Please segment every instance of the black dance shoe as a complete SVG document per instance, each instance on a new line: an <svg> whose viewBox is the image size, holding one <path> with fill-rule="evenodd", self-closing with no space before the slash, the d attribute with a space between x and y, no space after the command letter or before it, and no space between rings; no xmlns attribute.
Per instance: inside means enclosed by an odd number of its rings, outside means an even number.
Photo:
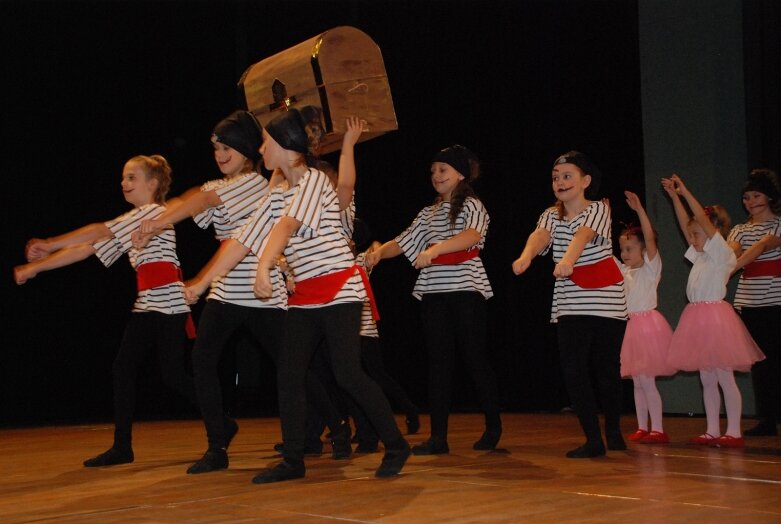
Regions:
<svg viewBox="0 0 781 524"><path fill-rule="evenodd" d="M587 443L575 449L571 450L566 453L566 458L574 458L578 459L583 458L592 458L605 455L606 451L604 446L601 442L597 443L588 443Z"/></svg>
<svg viewBox="0 0 781 524"><path fill-rule="evenodd" d="M449 447L447 441L432 437L428 440L411 448L411 453L415 455L424 455L449 454Z"/></svg>
<svg viewBox="0 0 781 524"><path fill-rule="evenodd" d="M335 460L342 460L350 458L352 456L351 435L351 429L348 423L343 422L339 427L331 432L332 458Z"/></svg>
<svg viewBox="0 0 781 524"><path fill-rule="evenodd" d="M229 464L227 453L225 449L209 449L203 456L202 458L190 466L187 470L187 474L198 474L227 469Z"/></svg>
<svg viewBox="0 0 781 524"><path fill-rule="evenodd" d="M607 447L608 450L620 451L621 450L626 450L627 446L620 432L614 433L612 432L606 435Z"/></svg>
<svg viewBox="0 0 781 524"><path fill-rule="evenodd" d="M405 421L407 429L407 435L417 434L420 428L420 422L418 412L414 412L407 414Z"/></svg>
<svg viewBox="0 0 781 524"><path fill-rule="evenodd" d="M486 429L480 439L474 443L473 448L475 450L483 450L490 451L495 450L501 436L502 432L501 428L497 429Z"/></svg>
<svg viewBox="0 0 781 524"><path fill-rule="evenodd" d="M274 467L266 470L258 474L252 479L252 483L257 484L262 484L273 483L305 477L305 466L303 461L298 461L286 459L278 464Z"/></svg>
<svg viewBox="0 0 781 524"><path fill-rule="evenodd" d="M321 440L316 442L308 443L305 444L304 453L305 455L314 456L318 456L322 455L323 449L323 444ZM284 443L280 442L275 444L273 448L277 453L284 454Z"/></svg>
<svg viewBox="0 0 781 524"><path fill-rule="evenodd" d="M375 473L375 477L384 478L390 477L398 475L412 452L409 445L406 441L402 439L403 446L391 449L386 448L386 451L382 460L381 464Z"/></svg>
<svg viewBox="0 0 781 524"><path fill-rule="evenodd" d="M92 458L86 460L82 463L86 467L95 467L108 466L131 463L134 461L134 455L132 449L128 450L120 450L113 447L106 451Z"/></svg>

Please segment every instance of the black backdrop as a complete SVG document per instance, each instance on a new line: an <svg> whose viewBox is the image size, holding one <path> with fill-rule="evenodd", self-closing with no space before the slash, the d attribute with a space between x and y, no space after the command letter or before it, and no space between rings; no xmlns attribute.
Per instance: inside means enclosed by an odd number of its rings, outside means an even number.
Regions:
<svg viewBox="0 0 781 524"><path fill-rule="evenodd" d="M2 114L3 153L2 260L2 397L0 415L5 426L104 419L111 417L111 365L134 294L133 272L125 260L106 270L94 259L41 275L20 288L11 283L11 268L22 261L27 238L56 235L87 223L110 219L128 209L118 188L122 165L133 154L163 153L174 166L174 195L217 176L208 139L214 123L238 106L236 82L247 66L338 25L353 25L371 35L383 51L400 130L357 146L357 206L380 241L400 232L434 196L428 177L429 160L439 148L458 142L476 151L483 160L483 178L477 188L493 219L484 258L496 295L490 301L490 357L498 374L505 407L517 410L557 410L568 403L561 387L552 328L548 322L552 280L550 259L541 259L520 279L509 270L542 209L553 201L548 176L552 159L569 148L587 152L605 173L604 194L612 199L616 221L630 216L620 193L627 188L643 194L642 136L636 2L632 1L561 0L405 1L375 0L218 2L178 1L0 2L3 83ZM410 295L416 272L401 258L383 262L372 277L383 318L380 326L387 365L419 403L425 404L425 353L420 339L415 300ZM233 409L239 415L274 414L276 399L271 364L240 336L236 345L242 378ZM140 379L139 417L197 416L163 389L153 360ZM186 275L193 275L215 250L214 240L189 222L177 226L180 256ZM459 376L458 409L475 407L468 381Z"/></svg>

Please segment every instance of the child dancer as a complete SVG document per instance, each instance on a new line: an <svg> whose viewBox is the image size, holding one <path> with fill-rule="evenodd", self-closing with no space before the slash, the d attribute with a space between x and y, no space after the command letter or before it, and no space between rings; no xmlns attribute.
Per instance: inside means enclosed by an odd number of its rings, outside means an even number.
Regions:
<svg viewBox="0 0 781 524"><path fill-rule="evenodd" d="M33 239L28 242L26 252L29 263L15 268L15 281L21 285L41 272L75 263L95 254L105 266L109 266L127 252L131 264L137 273L138 294L118 352L113 364L114 406L115 428L113 446L106 451L83 462L86 467L107 466L133 462L132 435L132 420L136 396L136 378L141 365L151 350L156 348L165 384L189 400L193 405L197 404L192 379L185 371L185 331L189 318L189 308L185 302L173 228L167 228L141 250L132 247L131 234L142 220L155 218L164 212L164 200L171 183L171 169L166 159L159 155L147 156L139 155L127 161L122 172L122 188L125 200L135 208L109 222L91 224L66 234L47 239Z"/></svg>
<svg viewBox="0 0 781 524"><path fill-rule="evenodd" d="M429 358L429 404L431 420L431 437L426 441L413 447L412 452L417 455L449 453L447 438L455 353L459 351L476 386L485 417L485 432L472 447L477 450L494 450L502 432L496 380L486 356L487 332L486 301L493 293L479 254L484 245L489 222L488 213L470 185L479 175L479 160L469 149L457 144L439 151L431 162L431 181L438 195L434 204L421 210L408 229L366 256L367 267L372 267L381 260L403 254L420 272L412 294L420 301L424 335Z"/></svg>
<svg viewBox="0 0 781 524"><path fill-rule="evenodd" d="M662 401L655 382L655 376L673 375L676 370L667 364L668 348L672 335L672 330L665 318L657 310L657 287L661 277L662 263L657 247L656 235L648 216L637 195L625 190L626 202L638 215L640 227L629 227L622 231L619 240L622 262L621 269L625 279L629 317L621 349L621 377L632 377L634 388L634 397L639 429L627 438L631 441L638 441L642 443L667 443L670 439L663 429L662 416ZM651 422L650 433L648 426L649 414Z"/></svg>
<svg viewBox="0 0 781 524"><path fill-rule="evenodd" d="M745 223L737 225L731 231L727 240L738 256L738 268L743 268L734 299L734 305L752 336L766 356L765 360L756 363L751 369L758 419L758 425L744 432L744 436L765 436L778 434L777 424L781 418L781 387L778 382L781 375L781 339L778 335L778 328L781 323L781 185L777 173L768 169L755 169L750 174L743 188L743 204L750 217Z"/></svg>
<svg viewBox="0 0 781 524"><path fill-rule="evenodd" d="M610 208L605 201L596 201L601 177L600 172L582 152L570 151L555 160L552 172L552 188L557 200L556 205L545 210L538 220L537 229L530 235L520 256L511 266L516 275L526 271L534 257L553 250L555 284L552 308L552 321L558 324L558 342L565 383L587 441L581 446L566 453L567 458L589 458L606 454L597 414L597 404L591 381L592 372L596 377L604 413L607 448L611 450L625 450L626 446L620 430L621 388L619 356L627 318L627 309L623 278L612 252Z"/></svg>
<svg viewBox="0 0 781 524"><path fill-rule="evenodd" d="M367 298L368 281L363 271L356 266L342 229L339 199L332 183L326 174L313 167L318 162L313 154L323 133L318 123L303 117L310 111L292 109L271 121L263 131L262 155L265 166L270 170L281 169L287 185L275 187L269 196L261 201L252 221L236 236L236 240L227 243L191 286L191 291L196 294L204 287L203 282L231 267L247 251L261 252L254 291L261 298L271 296L275 290L272 278L279 258L283 254L295 280L295 291L288 300L289 306L285 329L285 344L277 363L280 411L284 445L282 462L256 476L252 482L262 484L300 478L305 475L304 455L306 408L304 381L313 354L324 341L337 383L351 395L366 413L385 445L385 456L374 475L384 477L398 475L409 455L409 447L397 427L388 403L379 387L364 374L360 362L359 326L361 305Z"/></svg>
<svg viewBox="0 0 781 524"><path fill-rule="evenodd" d="M703 207L686 187L680 177L674 174L671 178L662 178L662 185L672 200L679 225L690 245L685 256L693 264L687 284L687 296L689 303L682 313L671 341L668 363L677 369L688 371L700 371L707 424L706 432L689 440L693 444L726 447L743 447L745 443L741 433L740 423L743 401L732 370L748 371L753 363L762 360L764 356L731 305L724 301L727 281L736 265L736 256L724 239L730 227L730 218L721 206ZM727 415L727 430L721 435L719 420L720 404L719 385L722 391ZM681 197L686 201L692 213L691 219L681 202Z"/></svg>

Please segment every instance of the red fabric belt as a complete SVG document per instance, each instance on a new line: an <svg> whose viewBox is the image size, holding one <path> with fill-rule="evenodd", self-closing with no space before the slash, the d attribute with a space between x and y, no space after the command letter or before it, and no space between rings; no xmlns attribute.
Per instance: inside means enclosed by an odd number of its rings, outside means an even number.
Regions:
<svg viewBox="0 0 781 524"><path fill-rule="evenodd" d="M569 278L578 286L585 289L593 289L606 287L612 285L617 284L623 281L623 275L612 257L596 263L577 266L573 267L573 272Z"/></svg>
<svg viewBox="0 0 781 524"><path fill-rule="evenodd" d="M137 288L139 292L160 287L177 282L183 282L182 272L180 267L171 262L160 261L142 264L136 268L137 274ZM191 314L188 314L185 327L187 335L189 339L194 339L196 335L196 330Z"/></svg>
<svg viewBox="0 0 781 524"><path fill-rule="evenodd" d="M480 255L480 249L472 249L468 250L465 250L444 254L432 259L431 264L442 265L455 265L476 258Z"/></svg>
<svg viewBox="0 0 781 524"><path fill-rule="evenodd" d="M344 286L348 279L358 272L362 279L372 310L372 317L376 322L380 318L371 286L367 275L363 267L358 265L354 265L346 269L333 272L328 274L299 281L295 283L295 291L288 299L288 305L303 305L324 304L330 302Z"/></svg>
<svg viewBox="0 0 781 524"><path fill-rule="evenodd" d="M742 278L754 278L768 276L781 276L781 259L779 260L756 261L746 265L743 269Z"/></svg>

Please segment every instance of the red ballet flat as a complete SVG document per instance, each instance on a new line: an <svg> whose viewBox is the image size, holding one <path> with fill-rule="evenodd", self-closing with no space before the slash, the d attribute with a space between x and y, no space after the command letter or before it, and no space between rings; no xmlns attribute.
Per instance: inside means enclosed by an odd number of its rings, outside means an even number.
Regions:
<svg viewBox="0 0 781 524"><path fill-rule="evenodd" d="M647 436L649 432L646 430L641 429L637 429L634 433L630 434L627 438L627 440L632 441L640 441L643 437Z"/></svg>
<svg viewBox="0 0 781 524"><path fill-rule="evenodd" d="M709 445L718 438L706 433L689 439L689 443L699 445Z"/></svg>
<svg viewBox="0 0 781 524"><path fill-rule="evenodd" d="M652 444L669 443L670 441L669 436L664 432L652 431L638 441L641 443Z"/></svg>
<svg viewBox="0 0 781 524"><path fill-rule="evenodd" d="M728 435L722 435L712 441L709 445L713 447L734 448L741 448L745 447L745 439L742 437L735 437Z"/></svg>

